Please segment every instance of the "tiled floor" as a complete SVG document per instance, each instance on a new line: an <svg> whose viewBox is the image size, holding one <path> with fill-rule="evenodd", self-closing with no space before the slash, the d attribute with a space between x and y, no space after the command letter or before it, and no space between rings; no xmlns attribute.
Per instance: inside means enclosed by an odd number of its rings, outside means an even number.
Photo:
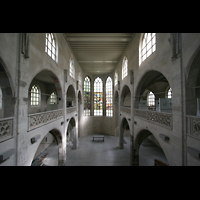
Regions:
<svg viewBox="0 0 200 200"><path fill-rule="evenodd" d="M100 139L95 139L94 143L92 135L87 135L79 138L79 145L78 149L73 150L71 146L67 146L67 150L66 165L64 166L130 166L130 137L124 137L125 142L124 143L124 149L118 149L118 142L119 138L114 136L106 135L104 142ZM139 163L140 166L154 166L154 159L156 158L166 163L167 161L163 152L161 148L158 147L152 142L148 139L147 139L141 144L139 152L140 156ZM58 146L54 143L48 147L43 153L38 156L40 161L42 157L45 154L46 156L42 161L42 166L58 166ZM41 161L40 164L41 166Z"/></svg>

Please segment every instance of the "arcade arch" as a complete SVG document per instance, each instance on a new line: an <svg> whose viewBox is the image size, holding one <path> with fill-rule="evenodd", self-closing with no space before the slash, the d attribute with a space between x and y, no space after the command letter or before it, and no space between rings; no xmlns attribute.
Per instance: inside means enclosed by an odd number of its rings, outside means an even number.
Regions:
<svg viewBox="0 0 200 200"><path fill-rule="evenodd" d="M200 111L199 113L200 107L200 67L199 69L200 63L200 46L199 46L194 54L191 58L189 63L186 69L187 69L188 72L186 82L186 114L189 115L196 116L200 116Z"/></svg>
<svg viewBox="0 0 200 200"><path fill-rule="evenodd" d="M124 148L124 136L130 136L130 127L128 122L126 118L124 117L121 122L120 127L119 142L119 148L122 149Z"/></svg>
<svg viewBox="0 0 200 200"><path fill-rule="evenodd" d="M76 131L76 122L74 118L72 117L69 122L68 124L67 133L67 145L73 147L71 148L76 149L78 145L78 139Z"/></svg>
<svg viewBox="0 0 200 200"><path fill-rule="evenodd" d="M166 157L165 150L160 144L153 133L148 130L144 129L140 131L137 135L134 144L135 142L134 147L134 162L133 162L135 166L139 166L140 164L140 154L141 156L140 148L142 143L148 138L150 138L151 141L152 139L154 143L157 143L158 147L159 147L163 150L161 151L159 156L156 153L155 155L155 159L157 159L159 157L159 159L163 159L159 161L162 161L160 162L166 163L166 167L168 164L168 162Z"/></svg>
<svg viewBox="0 0 200 200"><path fill-rule="evenodd" d="M169 83L167 79L161 72L154 70L150 70L143 75L139 83L138 84L136 91L135 96L134 108L136 109L153 110L167 112L172 112L172 99L170 99L166 98L166 92L168 88L171 88ZM153 99L154 104L149 104L149 97L150 93L152 97L153 95L155 99ZM166 108L164 107L163 106L162 102L163 102L165 101Z"/></svg>
<svg viewBox="0 0 200 200"><path fill-rule="evenodd" d="M48 156L48 158L51 158L51 154L55 151L56 151L58 155L56 158L54 155L54 159L56 159L58 164L55 166L59 165L58 166L63 162L62 149L62 137L60 131L56 129L52 129L43 137L40 143L36 149L33 159L32 164L30 165L35 166L40 166L42 165L47 166L44 161L44 164L43 161L46 156ZM43 153L50 145L54 145L53 146L54 151L52 151L50 155L47 154L49 153Z"/></svg>
<svg viewBox="0 0 200 200"><path fill-rule="evenodd" d="M28 113L31 114L35 113L48 111L52 110L61 109L62 107L62 91L59 79L58 78L52 71L48 70L43 70L37 74L32 80L29 86L29 91L28 89L29 94L28 95L29 99L28 104ZM36 96L33 95L33 87L36 86L38 90L39 94L37 101L40 101L36 104L31 103L34 102L36 97ZM51 98L50 98L53 93L56 99L54 99L54 103L52 103Z"/></svg>
<svg viewBox="0 0 200 200"><path fill-rule="evenodd" d="M67 90L66 96L67 94L66 99L67 99L66 102L67 100L66 104L67 103L66 107L67 105L67 108L76 106L76 99L75 90L73 86L74 85L70 85Z"/></svg>
<svg viewBox="0 0 200 200"><path fill-rule="evenodd" d="M1 97L0 102L1 106L0 111L0 118L2 118L13 117L14 115L14 87L12 79L10 74L3 60L0 57L0 83Z"/></svg>
<svg viewBox="0 0 200 200"><path fill-rule="evenodd" d="M129 87L126 85L125 85L122 90L121 95L121 100L120 105L126 107L131 107L131 93Z"/></svg>

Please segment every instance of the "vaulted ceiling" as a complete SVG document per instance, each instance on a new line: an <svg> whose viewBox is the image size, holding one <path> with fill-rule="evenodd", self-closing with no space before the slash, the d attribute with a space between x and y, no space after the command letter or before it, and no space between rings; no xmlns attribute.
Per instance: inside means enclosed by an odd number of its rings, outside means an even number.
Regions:
<svg viewBox="0 0 200 200"><path fill-rule="evenodd" d="M115 69L116 66L127 46L128 46L134 35L134 33L64 33L65 38L67 41L72 51L82 70L94 74L103 74L111 72Z"/></svg>

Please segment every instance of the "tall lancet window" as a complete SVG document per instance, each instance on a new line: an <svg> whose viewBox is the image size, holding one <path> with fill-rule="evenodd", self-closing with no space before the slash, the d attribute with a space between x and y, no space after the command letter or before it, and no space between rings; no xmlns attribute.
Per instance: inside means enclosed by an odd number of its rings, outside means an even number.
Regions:
<svg viewBox="0 0 200 200"><path fill-rule="evenodd" d="M106 81L106 116L111 117L113 117L113 99L112 94L113 96L112 87L112 78L109 76Z"/></svg>
<svg viewBox="0 0 200 200"><path fill-rule="evenodd" d="M91 104L91 95L90 97L91 92L90 94L91 89L90 89L91 87L90 80L88 76L86 78L85 76L84 85L84 116L90 116Z"/></svg>
<svg viewBox="0 0 200 200"><path fill-rule="evenodd" d="M94 82L94 116L103 116L103 83L101 78L97 77Z"/></svg>

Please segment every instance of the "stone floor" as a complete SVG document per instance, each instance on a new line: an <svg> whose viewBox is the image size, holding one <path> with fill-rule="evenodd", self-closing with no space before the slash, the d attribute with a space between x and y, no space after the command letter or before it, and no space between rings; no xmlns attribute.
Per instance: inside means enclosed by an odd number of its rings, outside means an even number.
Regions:
<svg viewBox="0 0 200 200"><path fill-rule="evenodd" d="M130 137L124 137L124 149L118 149L118 142L119 138L114 136L106 135L104 142L100 139L95 139L94 143L92 135L87 135L79 138L78 149L74 149L73 150L71 146L67 146L67 151L66 164L65 166L130 166ZM154 159L156 158L166 163L167 161L163 152L162 149L157 146L147 138L148 139L144 140L140 147L139 154L140 155L139 164L141 166L154 166ZM39 155L37 160L43 160L39 162L34 162L37 167L37 165L50 166L58 166L58 148L55 142L51 144L43 153Z"/></svg>
<svg viewBox="0 0 200 200"><path fill-rule="evenodd" d="M125 137L125 142L126 140L127 144L124 144L124 149L122 150L118 148L118 137L111 136L109 135L105 135L104 143L101 139L95 139L94 143L92 135L85 135L87 136L80 137L79 140L79 148L75 150L68 146L67 153L66 167L67 166L129 166L130 164L130 141L129 137Z"/></svg>

